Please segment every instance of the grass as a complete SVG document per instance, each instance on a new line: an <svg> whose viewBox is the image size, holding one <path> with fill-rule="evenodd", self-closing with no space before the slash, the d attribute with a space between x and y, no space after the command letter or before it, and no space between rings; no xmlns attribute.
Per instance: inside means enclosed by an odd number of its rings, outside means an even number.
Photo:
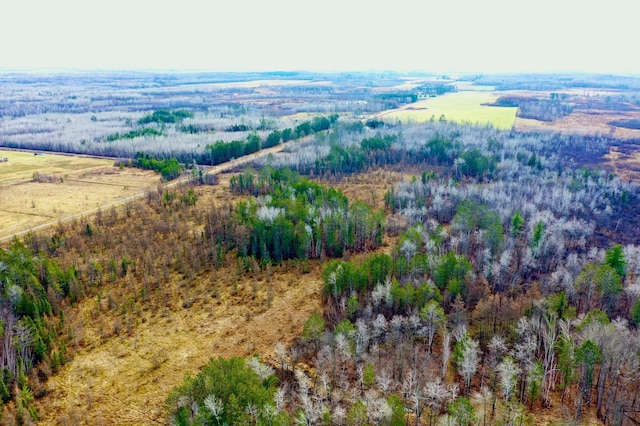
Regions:
<svg viewBox="0 0 640 426"><path fill-rule="evenodd" d="M8 157L8 162L0 163L0 186L3 186L31 180L34 172L39 172L51 175L63 175L69 172L113 165L112 160L73 156L68 156L51 154L35 155L31 152L0 150L0 158Z"/></svg>
<svg viewBox="0 0 640 426"><path fill-rule="evenodd" d="M450 93L434 98L423 100L383 114L383 118L390 118L408 122L425 122L433 119L438 121L442 115L449 121L484 125L490 124L499 129L510 129L515 123L517 108L495 107L482 105L493 102L498 98L495 93L484 91L459 91L461 92Z"/></svg>
<svg viewBox="0 0 640 426"><path fill-rule="evenodd" d="M217 282L220 298L219 302L214 298L209 277L203 276L196 279L190 290L194 303L187 309L182 308L180 283L174 280L166 285L174 287L175 300L168 300L168 306L157 311L146 309L139 315L123 321L118 335L108 338L100 337L114 326L108 312L96 312L96 299L82 301L77 314L85 325L82 331L85 347L57 374L51 377L47 387L51 390L38 404L42 424L59 424L63 418L74 424L109 424L134 425L166 423L162 407L172 387L182 384L185 373L196 374L213 356L249 356L256 353L269 360L278 339L287 344L301 332L304 322L312 312L321 310L319 267L314 267L314 273L305 275L288 272L275 272L269 283L260 281L257 299L251 299L253 279L244 276L234 290L230 280L225 280L226 273L221 271ZM267 287L272 287L273 299L269 308L265 303Z"/></svg>
<svg viewBox="0 0 640 426"><path fill-rule="evenodd" d="M113 160L49 154L39 156L29 152L7 151L0 150L0 159L7 157L8 162L0 162L0 238L88 211L140 193L143 189L155 185L159 180L159 176L153 172L134 169L119 169L113 166ZM35 182L32 175L36 172L53 177L51 182Z"/></svg>

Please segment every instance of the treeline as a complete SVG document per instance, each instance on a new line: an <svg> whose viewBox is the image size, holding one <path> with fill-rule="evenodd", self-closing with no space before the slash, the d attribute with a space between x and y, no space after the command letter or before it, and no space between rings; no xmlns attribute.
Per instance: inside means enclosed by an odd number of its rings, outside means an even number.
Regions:
<svg viewBox="0 0 640 426"><path fill-rule="evenodd" d="M427 83L419 85L415 90L421 95L433 97L443 95L443 94L456 92L457 90L455 86L450 84Z"/></svg>
<svg viewBox="0 0 640 426"><path fill-rule="evenodd" d="M210 145L206 145L205 149L207 153L207 161L203 164L215 165L259 151L261 148L261 142L259 137L255 134L250 134L245 141L239 140L235 140L230 142L218 141Z"/></svg>
<svg viewBox="0 0 640 426"><path fill-rule="evenodd" d="M216 165L257 152L261 149L272 147L285 142L330 129L332 124L338 120L338 114L327 117L316 117L312 120L302 122L294 128L286 128L281 131L275 130L268 134L264 141L257 133L250 133L245 140L235 140L228 142L219 140L212 144L206 144L204 154L198 155L191 153L185 156L172 156L168 158L157 157L147 153L137 152L132 165L145 169L154 170L162 174L164 180L171 180L176 178L186 169L180 162L188 163L195 162L201 164ZM147 135L154 136L162 135L162 131L151 128L146 128L139 130L134 130L123 135L117 133L106 138L110 141L125 138L130 138ZM173 116L181 117L185 115L177 111L165 111L161 113L157 114L157 120L171 120ZM191 129L197 133L199 129ZM163 123L172 121L162 121Z"/></svg>
<svg viewBox="0 0 640 426"><path fill-rule="evenodd" d="M138 137L149 136L153 137L154 136L160 136L164 133L160 130L149 128L143 128L145 129L133 130L123 134L117 132L113 134L107 136L105 140L108 142L112 142L121 139L132 139Z"/></svg>
<svg viewBox="0 0 640 426"><path fill-rule="evenodd" d="M215 126L207 124L196 124L190 123L188 124L183 124L176 126L176 129L183 133L191 134L210 133L215 132Z"/></svg>
<svg viewBox="0 0 640 426"><path fill-rule="evenodd" d="M341 175L355 173L363 170L368 167L379 166L393 163L399 160L397 156L391 150L393 143L398 139L399 135L388 134L390 135L379 135L369 138L362 139L358 145L354 144L350 146L344 147L337 144L332 144L328 154L323 158L317 159L314 164L299 168L303 173L312 174L319 176L331 174L336 175Z"/></svg>
<svg viewBox="0 0 640 426"><path fill-rule="evenodd" d="M393 109L405 104L411 103L415 103L418 99L418 93L410 92L399 92L395 93L386 93L374 95L374 101L382 102L383 106L383 109Z"/></svg>
<svg viewBox="0 0 640 426"><path fill-rule="evenodd" d="M573 113L574 105L555 97L548 99L541 99L529 97L511 96L502 96L495 101L491 106L512 107L518 107L517 116L522 118L533 119L541 121L552 122Z"/></svg>
<svg viewBox="0 0 640 426"><path fill-rule="evenodd" d="M179 163L175 156L168 159L157 159L153 158L148 154L137 152L135 158L132 164L136 167L148 170L152 170L161 174L164 180L172 180L177 178L185 169L183 165Z"/></svg>
<svg viewBox="0 0 640 426"><path fill-rule="evenodd" d="M328 117L316 117L312 120L301 123L293 129L289 128L282 130L273 130L263 142L256 133L252 133L247 136L246 141L235 140L230 142L218 141L213 144L206 145L205 149L206 153L196 160L199 164L204 164L215 165L259 151L261 149L272 147L284 142L296 139L322 131L330 129L331 125L337 121L338 115L335 114Z"/></svg>
<svg viewBox="0 0 640 426"><path fill-rule="evenodd" d="M68 341L67 328L61 309L61 300L76 301L80 297L77 270L72 266L64 268L44 253L35 253L15 239L6 250L0 247L0 341L0 409L4 411L4 405L10 401L15 410L15 418L20 422L28 423L29 419L38 420L38 415L33 404L35 397L41 396L42 389L38 385L42 364L46 364L48 369L54 372L68 361L67 346ZM49 243L53 247L60 242L52 239ZM34 392L34 381L37 387Z"/></svg>
<svg viewBox="0 0 640 426"><path fill-rule="evenodd" d="M373 168L389 166L427 164L437 166L454 166L449 172L458 178L470 178L483 180L491 179L498 163L496 156L491 153L484 153L476 148L464 149L462 145L453 138L436 135L423 144L415 146L408 150L402 147L395 148L393 144L401 139L402 134L379 134L373 137L361 139L359 143L348 146L342 146L338 144L332 144L327 155L308 164L296 167L301 173L317 176L341 176L359 172Z"/></svg>

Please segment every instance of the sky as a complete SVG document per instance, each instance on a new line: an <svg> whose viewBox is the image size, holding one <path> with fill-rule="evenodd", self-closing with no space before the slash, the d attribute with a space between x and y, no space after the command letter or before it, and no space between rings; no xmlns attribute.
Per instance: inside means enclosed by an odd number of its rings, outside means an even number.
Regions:
<svg viewBox="0 0 640 426"><path fill-rule="evenodd" d="M0 69L72 69L258 71L289 70L331 71L389 70L443 73L578 72L640 74L640 59L637 43L640 39L640 27L637 20L637 0L421 0L364 1L360 0L173 0L5 0L0 7Z"/></svg>

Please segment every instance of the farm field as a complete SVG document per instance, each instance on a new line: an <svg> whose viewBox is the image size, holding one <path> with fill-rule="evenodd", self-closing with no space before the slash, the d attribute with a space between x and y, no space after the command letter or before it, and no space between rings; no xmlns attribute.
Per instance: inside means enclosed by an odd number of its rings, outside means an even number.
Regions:
<svg viewBox="0 0 640 426"><path fill-rule="evenodd" d="M113 166L113 160L51 154L35 155L30 152L10 151L2 150L0 154L0 158L7 158L8 162L0 162L0 238L5 238L13 234L79 214L92 211L138 194L159 182L159 176L154 172L128 168L122 169ZM34 172L49 177L52 181L34 181Z"/></svg>
<svg viewBox="0 0 640 426"><path fill-rule="evenodd" d="M483 105L494 102L498 97L495 93L479 90L450 93L434 98L425 99L389 112L381 113L378 118L393 119L410 122L425 122L433 119L438 121L442 115L449 121L484 125L490 124L499 129L509 129L515 124L517 108L494 107Z"/></svg>

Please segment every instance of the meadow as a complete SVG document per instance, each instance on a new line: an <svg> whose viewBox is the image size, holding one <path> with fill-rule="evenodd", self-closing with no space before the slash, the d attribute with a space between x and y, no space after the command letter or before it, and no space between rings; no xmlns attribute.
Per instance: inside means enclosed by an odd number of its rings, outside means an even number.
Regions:
<svg viewBox="0 0 640 426"><path fill-rule="evenodd" d="M440 120L442 116L448 121L483 125L490 124L499 129L510 129L515 125L517 108L486 106L494 102L498 96L494 93L485 91L465 90L440 96L433 98L429 98L407 105L395 110L381 113L378 117L385 119L393 119L405 122L424 122L432 120Z"/></svg>
<svg viewBox="0 0 640 426"><path fill-rule="evenodd" d="M87 213L139 194L160 181L159 176L153 172L130 168L120 169L114 166L113 160L75 156L44 154L35 155L31 152L0 150L0 159L8 158L6 162L0 162L0 238L7 238L16 233L22 232L80 214Z"/></svg>

